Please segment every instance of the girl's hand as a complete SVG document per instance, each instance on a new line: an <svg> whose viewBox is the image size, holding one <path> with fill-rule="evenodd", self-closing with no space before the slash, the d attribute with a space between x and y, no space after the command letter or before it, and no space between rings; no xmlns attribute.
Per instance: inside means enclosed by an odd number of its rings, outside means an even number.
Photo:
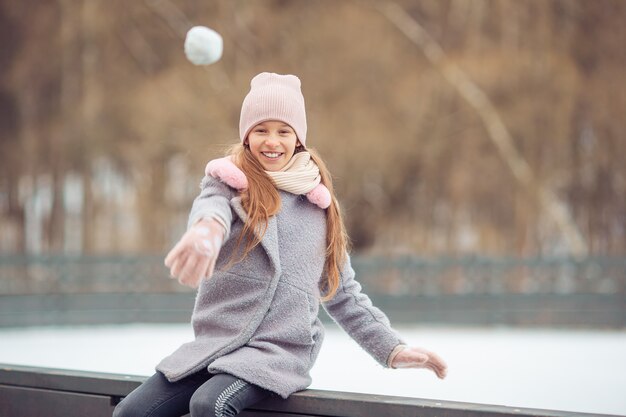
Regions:
<svg viewBox="0 0 626 417"><path fill-rule="evenodd" d="M394 368L427 368L433 371L441 379L445 378L447 371L447 365L438 355L425 349L417 347L407 347L398 352L392 360L391 367Z"/></svg>
<svg viewBox="0 0 626 417"><path fill-rule="evenodd" d="M204 219L198 222L185 233L181 239L168 254L165 259L165 264L170 270L171 277L178 279L179 283L196 289L203 278L208 278L212 275L215 264L225 233L224 227L217 221L213 219Z"/></svg>

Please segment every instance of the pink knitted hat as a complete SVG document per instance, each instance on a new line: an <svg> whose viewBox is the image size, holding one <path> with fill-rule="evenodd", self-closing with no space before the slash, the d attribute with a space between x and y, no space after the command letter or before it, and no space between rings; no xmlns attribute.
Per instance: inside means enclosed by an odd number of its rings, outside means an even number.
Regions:
<svg viewBox="0 0 626 417"><path fill-rule="evenodd" d="M252 128L259 123L270 120L277 120L289 124L294 130L301 143L305 146L307 128L304 98L301 92L301 81L294 75L283 75L264 72L255 76L251 81L251 88L242 105L239 128L241 141L243 142Z"/></svg>

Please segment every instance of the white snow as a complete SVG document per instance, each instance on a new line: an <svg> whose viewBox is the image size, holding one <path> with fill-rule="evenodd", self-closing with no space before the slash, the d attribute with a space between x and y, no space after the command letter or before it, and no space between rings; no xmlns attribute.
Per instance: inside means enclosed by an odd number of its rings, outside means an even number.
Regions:
<svg viewBox="0 0 626 417"><path fill-rule="evenodd" d="M220 34L212 29L204 26L194 26L187 33L184 45L184 50L187 57L194 65L209 65L215 63L221 58L223 51L223 40Z"/></svg>
<svg viewBox="0 0 626 417"><path fill-rule="evenodd" d="M342 331L330 324L320 356L312 371L313 383L310 388L415 397L422 398L595 413L626 414L626 330L549 330L502 328L463 328L397 327L401 334L412 344L421 346L439 353L449 364L448 377L442 381L426 370L392 370L382 368ZM193 337L190 325L146 324L79 327L46 327L15 329L0 329L0 363L5 363L139 375L151 375L157 361Z"/></svg>

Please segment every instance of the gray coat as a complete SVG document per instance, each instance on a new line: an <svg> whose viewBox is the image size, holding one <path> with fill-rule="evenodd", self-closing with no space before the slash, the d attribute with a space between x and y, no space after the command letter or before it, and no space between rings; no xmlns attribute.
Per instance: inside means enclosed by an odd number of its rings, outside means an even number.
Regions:
<svg viewBox="0 0 626 417"><path fill-rule="evenodd" d="M205 177L201 183L202 191L194 202L190 216L190 225L199 218L212 215L220 216L231 228L218 258L213 276L203 281L198 290L192 318L195 340L184 344L155 367L170 381L176 381L205 368L212 373L228 373L287 398L293 392L304 389L312 383L309 372L315 361L322 343L324 331L318 316L319 306L319 283L323 273L326 229L325 211L310 203L305 197L281 191L282 207L280 212L271 218L260 245L254 248L247 257L227 270L225 268L234 252L238 260L242 250L236 244L246 218L238 192L213 177ZM394 348L403 341L391 327L388 319L361 291L361 285L354 279L355 273L348 261L341 273L340 287L332 300L322 303L327 312L355 341L383 366L387 366L387 359Z"/></svg>

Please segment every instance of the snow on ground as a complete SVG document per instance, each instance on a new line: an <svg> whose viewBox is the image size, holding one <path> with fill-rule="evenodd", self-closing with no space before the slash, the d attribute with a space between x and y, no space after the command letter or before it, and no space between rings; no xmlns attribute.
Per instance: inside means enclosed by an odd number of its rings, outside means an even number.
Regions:
<svg viewBox="0 0 626 417"><path fill-rule="evenodd" d="M426 370L396 370L384 369L374 361L353 341L337 327L329 325L323 347L312 373L313 381L311 388L403 396L511 406L626 415L626 331L525 329L501 328L397 327L410 344L422 346L439 353L449 364L448 377L442 381ZM46 327L15 329L0 329L0 363L5 363L139 375L150 375L160 359L193 337L190 326L178 324L135 324L85 327Z"/></svg>

